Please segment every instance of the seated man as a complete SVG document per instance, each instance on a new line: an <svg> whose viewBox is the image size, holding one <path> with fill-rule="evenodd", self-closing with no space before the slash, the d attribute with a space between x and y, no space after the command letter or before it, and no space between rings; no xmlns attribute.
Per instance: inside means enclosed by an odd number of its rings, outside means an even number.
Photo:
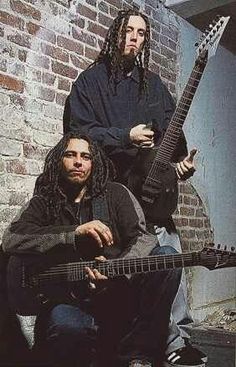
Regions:
<svg viewBox="0 0 236 367"><path fill-rule="evenodd" d="M111 182L114 175L113 165L99 148L86 136L81 136L78 132L66 134L47 155L43 172L37 179L33 197L14 220L4 234L3 250L19 258L32 256L39 265L45 262L45 258L51 258L64 263L83 259L92 260L98 257L98 264L112 258L138 258L149 255L168 254L175 252L171 247L160 247L156 245L156 238L146 231L143 212L137 201L128 189L119 183ZM35 331L35 352L45 353L52 366L91 366L95 357L97 366L107 367L124 366L151 366L163 357L168 329L171 307L179 286L181 270L165 270L157 272L147 272L130 276L107 277L96 269L91 267L85 267L87 279L79 281L72 293L64 298L63 282L56 285L63 294L59 297L52 297L45 307L41 306L37 316Z"/></svg>

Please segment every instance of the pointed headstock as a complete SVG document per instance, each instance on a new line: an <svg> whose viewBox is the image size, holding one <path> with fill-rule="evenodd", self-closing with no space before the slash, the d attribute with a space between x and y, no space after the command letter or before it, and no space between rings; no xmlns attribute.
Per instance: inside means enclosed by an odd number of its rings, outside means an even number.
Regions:
<svg viewBox="0 0 236 367"><path fill-rule="evenodd" d="M213 245L213 247L204 247L200 252L200 259L201 265L205 266L206 267L210 270L212 270L227 267L235 267L236 265L236 251L235 247L231 246L232 247L220 245L215 246L212 244L208 244L210 245L208 246Z"/></svg>
<svg viewBox="0 0 236 367"><path fill-rule="evenodd" d="M199 44L197 44L198 47L196 51L198 56L198 59L203 60L209 60L210 57L214 56L220 40L224 31L225 28L230 18L231 17L218 16L217 19L212 22L202 35L201 40L200 38Z"/></svg>

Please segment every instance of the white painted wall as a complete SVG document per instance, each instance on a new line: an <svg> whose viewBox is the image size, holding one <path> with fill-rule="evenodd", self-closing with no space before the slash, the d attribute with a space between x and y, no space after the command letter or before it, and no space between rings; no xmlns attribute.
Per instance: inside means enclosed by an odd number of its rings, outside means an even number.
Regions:
<svg viewBox="0 0 236 367"><path fill-rule="evenodd" d="M215 242L236 246L236 113L236 56L220 46L215 56L210 59L207 65L187 118L184 128L187 138L189 149L196 147L199 151L196 160L197 171L191 181L206 206L214 233ZM197 319L201 319L221 305L228 307L235 306L236 286L236 269L229 269L219 270L211 272L195 268L193 272L192 297L193 302L192 307L194 315ZM180 28L179 57L179 63L180 67L177 85L178 96L180 96L194 65L195 57L195 44L200 34L198 30L182 19L177 18Z"/></svg>

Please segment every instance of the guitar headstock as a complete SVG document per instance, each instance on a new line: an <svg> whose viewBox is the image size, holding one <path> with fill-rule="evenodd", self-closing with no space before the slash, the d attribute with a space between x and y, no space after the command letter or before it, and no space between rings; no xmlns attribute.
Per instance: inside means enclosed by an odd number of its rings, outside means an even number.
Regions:
<svg viewBox="0 0 236 367"><path fill-rule="evenodd" d="M209 29L206 30L203 34L200 41L201 42L199 45L197 44L198 47L196 51L199 57L205 59L205 58L209 59L210 57L214 56L215 53L225 28L230 18L231 17L218 16L216 20L213 20L212 24L209 25Z"/></svg>
<svg viewBox="0 0 236 367"><path fill-rule="evenodd" d="M227 267L235 267L236 265L236 250L234 246L229 246L217 244L219 245L215 246L214 244L209 244L209 247L204 247L200 252L200 259L201 264L211 270Z"/></svg>

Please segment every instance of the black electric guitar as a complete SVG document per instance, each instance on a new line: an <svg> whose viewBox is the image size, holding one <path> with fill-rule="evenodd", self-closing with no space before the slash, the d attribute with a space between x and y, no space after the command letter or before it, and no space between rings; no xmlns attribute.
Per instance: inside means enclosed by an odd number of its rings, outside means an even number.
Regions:
<svg viewBox="0 0 236 367"><path fill-rule="evenodd" d="M139 199L145 213L147 219L151 222L155 223L160 218L167 218L174 212L177 206L178 196L178 186L175 168L170 164L172 156L182 132L182 128L201 78L207 62L215 53L221 37L230 17L221 17L217 21L213 21L214 25L211 25L206 37L202 41L197 50L198 56L188 81L185 87L181 97L160 145L151 149L141 149L137 158L137 162L130 177L129 187ZM140 180L140 176L145 179Z"/></svg>
<svg viewBox="0 0 236 367"><path fill-rule="evenodd" d="M170 269L194 266L204 266L211 270L227 267L232 267L236 266L236 254L232 246L231 251L227 251L225 246L222 251L219 244L217 248L211 247L207 247L200 251L181 254L161 255L150 256L139 258L120 258L109 260L103 262L93 261L85 261L61 263L45 268L44 260L38 256L24 255L12 256L9 260L7 276L9 300L11 306L17 314L26 315L36 315L42 307L46 307L55 301L54 296L58 301L58 295L61 302L66 302L70 303L74 301L74 291L78 286L86 277L85 267L96 268L100 273L105 275L109 278L114 278L130 274L140 274Z"/></svg>

